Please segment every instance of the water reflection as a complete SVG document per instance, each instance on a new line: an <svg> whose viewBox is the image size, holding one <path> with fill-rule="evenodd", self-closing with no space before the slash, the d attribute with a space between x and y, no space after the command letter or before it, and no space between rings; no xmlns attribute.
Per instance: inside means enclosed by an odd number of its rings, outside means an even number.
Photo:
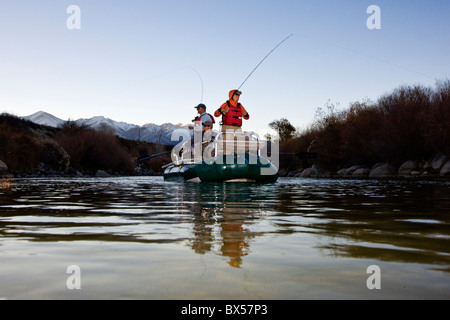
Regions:
<svg viewBox="0 0 450 320"><path fill-rule="evenodd" d="M316 235L322 240L317 246L323 253L331 256L406 263L428 264L439 270L450 272L450 187L449 182L413 181L330 181L324 184L314 180L303 180L299 186L302 191L293 191L296 186L288 183L278 189L279 204L277 208L289 217L276 223L279 229L287 228L294 232L302 229Z"/></svg>
<svg viewBox="0 0 450 320"><path fill-rule="evenodd" d="M192 184L168 183L156 178L120 178L116 179L40 180L15 180L11 190L0 190L0 242L10 239L37 242L89 241L158 244L172 243L186 245L197 255L213 254L223 257L229 266L237 268L244 266L246 257L252 255L252 246L264 237L279 236L277 245L282 247L283 239L296 234L308 235L309 246L326 256L424 264L446 272L450 272L450 183L443 181L372 181L280 179L278 183L269 185L213 183Z"/></svg>
<svg viewBox="0 0 450 320"><path fill-rule="evenodd" d="M256 235L245 226L251 224L262 216L260 205L252 199L252 188L241 184L190 184L168 183L157 180L128 180L118 179L102 180L98 179L65 181L61 179L49 180L36 180L17 181L13 190L7 193L2 193L0 203L0 238L42 242L85 241L101 241L155 243L188 243L197 254L212 252L229 258L229 266L238 267L242 265L242 257L248 254L249 240Z"/></svg>
<svg viewBox="0 0 450 320"><path fill-rule="evenodd" d="M192 211L194 214L193 228L194 232L194 238L191 242L192 248L196 253L201 254L212 251L228 258L228 262L231 267L240 267L243 262L243 257L249 254L250 248L249 249L251 239L257 236L258 232L252 232L249 227L257 222L263 215L259 200L253 196L252 191L259 186L254 185L235 183L231 184L223 183L208 183L191 185L194 192L189 194L194 198L189 199L192 204Z"/></svg>

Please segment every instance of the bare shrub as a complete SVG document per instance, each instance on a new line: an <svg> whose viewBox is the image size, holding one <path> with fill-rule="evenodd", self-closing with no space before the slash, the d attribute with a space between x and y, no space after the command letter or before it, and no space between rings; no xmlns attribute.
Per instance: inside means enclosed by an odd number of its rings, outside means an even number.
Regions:
<svg viewBox="0 0 450 320"><path fill-rule="evenodd" d="M83 127L78 127L73 122L63 127L60 133L56 134L54 138L67 152L70 155L72 167L79 170L86 170L90 171L101 170L124 173L131 173L135 166L131 156L124 146L120 142L118 137L106 132L99 132Z"/></svg>
<svg viewBox="0 0 450 320"><path fill-rule="evenodd" d="M334 105L329 103L323 108L318 109L315 120L309 128L298 134L296 138L287 141L279 147L284 152L301 152L310 151L319 153L319 163L340 167L351 164L369 164L381 161L400 162L413 159L418 160L427 159L438 151L450 156L450 80L437 82L435 89L421 86L402 86L381 97L375 102L365 100L351 104L347 110L337 111Z"/></svg>

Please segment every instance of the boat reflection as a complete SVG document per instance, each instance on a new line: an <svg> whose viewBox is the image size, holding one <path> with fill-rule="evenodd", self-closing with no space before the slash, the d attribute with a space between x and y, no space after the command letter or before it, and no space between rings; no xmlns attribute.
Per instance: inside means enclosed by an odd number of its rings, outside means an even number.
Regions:
<svg viewBox="0 0 450 320"><path fill-rule="evenodd" d="M255 198L252 193L252 184L244 183L204 183L193 185L192 199L189 199L192 204L192 211L194 215L193 228L194 237L190 242L193 250L198 254L205 254L208 252L213 252L227 258L229 266L238 268L242 266L244 257L250 253L250 246L251 240L262 233L251 231L251 226L258 223L263 216L263 212L259 202Z"/></svg>

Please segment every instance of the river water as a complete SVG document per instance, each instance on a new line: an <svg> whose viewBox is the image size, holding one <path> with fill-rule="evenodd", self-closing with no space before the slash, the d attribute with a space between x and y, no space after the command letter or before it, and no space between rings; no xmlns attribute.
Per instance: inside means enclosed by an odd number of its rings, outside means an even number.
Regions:
<svg viewBox="0 0 450 320"><path fill-rule="evenodd" d="M277 183L264 185L241 183L165 183L161 177L131 177L127 178L55 179L15 179L9 188L0 189L0 299L323 299L450 299L450 181L351 180L280 178Z"/></svg>

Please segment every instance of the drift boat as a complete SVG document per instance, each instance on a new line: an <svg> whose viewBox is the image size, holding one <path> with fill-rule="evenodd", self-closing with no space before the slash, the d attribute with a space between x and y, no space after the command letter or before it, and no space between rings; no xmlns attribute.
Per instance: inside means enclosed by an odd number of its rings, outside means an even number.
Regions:
<svg viewBox="0 0 450 320"><path fill-rule="evenodd" d="M207 159L201 159L196 161L192 159L177 158L174 162L164 167L164 179L167 181L202 182L243 182L272 183L277 181L278 177L278 170L274 163L267 157L261 156L261 146L267 144L261 143L254 133L243 133L252 137L252 141L240 141L243 149L248 152L238 152L224 153L220 146L226 145L227 141L222 141L219 133L214 144L214 150L217 154ZM235 145L239 151L239 142L232 140L233 150ZM253 152L248 151L253 149Z"/></svg>
<svg viewBox="0 0 450 320"><path fill-rule="evenodd" d="M164 170L164 180L169 181L216 182L245 182L272 183L277 181L278 177L278 171L274 165L266 158L258 156L252 160L253 156L246 154L244 157L244 163L239 163L240 155L234 154L233 158L237 161L233 163L226 163L219 157L209 159L196 163L183 163L178 165L172 164Z"/></svg>

